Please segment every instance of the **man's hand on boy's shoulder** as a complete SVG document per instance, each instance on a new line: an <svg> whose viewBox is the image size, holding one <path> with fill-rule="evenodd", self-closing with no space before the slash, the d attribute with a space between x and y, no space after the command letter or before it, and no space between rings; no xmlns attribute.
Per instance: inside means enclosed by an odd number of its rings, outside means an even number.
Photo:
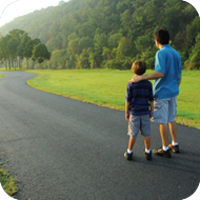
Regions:
<svg viewBox="0 0 200 200"><path fill-rule="evenodd" d="M129 79L129 83L133 83L138 82L143 80L143 76L140 76L137 75L133 76L133 77L130 81Z"/></svg>

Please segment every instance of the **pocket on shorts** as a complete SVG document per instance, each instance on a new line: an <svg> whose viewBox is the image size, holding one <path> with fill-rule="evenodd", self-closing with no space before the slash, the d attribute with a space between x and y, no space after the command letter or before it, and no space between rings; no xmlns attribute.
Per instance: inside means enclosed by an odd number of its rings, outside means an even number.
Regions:
<svg viewBox="0 0 200 200"><path fill-rule="evenodd" d="M160 118L161 106L162 106L160 102L156 100L154 104L153 118L154 119L159 119Z"/></svg>
<svg viewBox="0 0 200 200"><path fill-rule="evenodd" d="M159 122L159 124L162 120L163 122L163 116L164 112L162 102L161 103L159 99L155 99L154 104L154 108L153 115L151 119L151 121L155 122Z"/></svg>

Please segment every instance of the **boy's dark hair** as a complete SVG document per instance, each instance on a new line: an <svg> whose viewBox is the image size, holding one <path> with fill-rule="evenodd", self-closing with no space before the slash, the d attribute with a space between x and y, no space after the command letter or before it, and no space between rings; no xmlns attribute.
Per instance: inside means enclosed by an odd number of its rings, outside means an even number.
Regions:
<svg viewBox="0 0 200 200"><path fill-rule="evenodd" d="M140 60L136 60L132 65L132 70L134 74L139 75L143 75L146 71L146 63L145 62Z"/></svg>
<svg viewBox="0 0 200 200"><path fill-rule="evenodd" d="M155 35L155 39L162 45L164 45L169 44L170 36L168 31L164 29L158 29L160 30L156 31Z"/></svg>

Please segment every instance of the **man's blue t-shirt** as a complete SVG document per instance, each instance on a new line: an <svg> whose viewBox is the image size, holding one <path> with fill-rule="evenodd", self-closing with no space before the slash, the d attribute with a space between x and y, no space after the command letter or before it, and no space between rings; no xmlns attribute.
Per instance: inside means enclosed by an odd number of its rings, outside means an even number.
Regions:
<svg viewBox="0 0 200 200"><path fill-rule="evenodd" d="M149 103L153 101L153 96L152 85L150 81L149 81L146 80L135 83L128 83L127 87L126 98L126 102L128 102L130 103L129 108L129 113L131 113L133 115L146 115L150 114Z"/></svg>
<svg viewBox="0 0 200 200"><path fill-rule="evenodd" d="M154 97L161 99L170 98L178 95L179 93L179 88L178 84L180 80L180 75L182 71L181 57L179 53L168 44L167 45L163 45L163 47L158 51L157 51L155 59L155 71L160 72L164 74L164 77L154 80L153 89Z"/></svg>

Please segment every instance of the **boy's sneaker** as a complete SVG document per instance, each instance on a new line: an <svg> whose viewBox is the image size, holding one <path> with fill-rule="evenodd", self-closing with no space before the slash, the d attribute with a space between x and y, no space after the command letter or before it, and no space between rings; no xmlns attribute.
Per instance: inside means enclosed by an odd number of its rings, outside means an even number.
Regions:
<svg viewBox="0 0 200 200"><path fill-rule="evenodd" d="M174 145L170 144L168 146L170 150L174 153L180 153L179 149L179 145L172 146Z"/></svg>
<svg viewBox="0 0 200 200"><path fill-rule="evenodd" d="M148 153L144 151L144 155L146 159L147 160L151 160L152 158L152 152L150 150L150 153Z"/></svg>
<svg viewBox="0 0 200 200"><path fill-rule="evenodd" d="M133 152L129 154L127 151L125 151L124 156L127 160L132 160L132 158Z"/></svg>
<svg viewBox="0 0 200 200"><path fill-rule="evenodd" d="M153 150L153 154L156 155L161 156L167 158L171 158L171 156L170 149L169 149L166 151L165 152L161 146L159 149L155 149Z"/></svg>

